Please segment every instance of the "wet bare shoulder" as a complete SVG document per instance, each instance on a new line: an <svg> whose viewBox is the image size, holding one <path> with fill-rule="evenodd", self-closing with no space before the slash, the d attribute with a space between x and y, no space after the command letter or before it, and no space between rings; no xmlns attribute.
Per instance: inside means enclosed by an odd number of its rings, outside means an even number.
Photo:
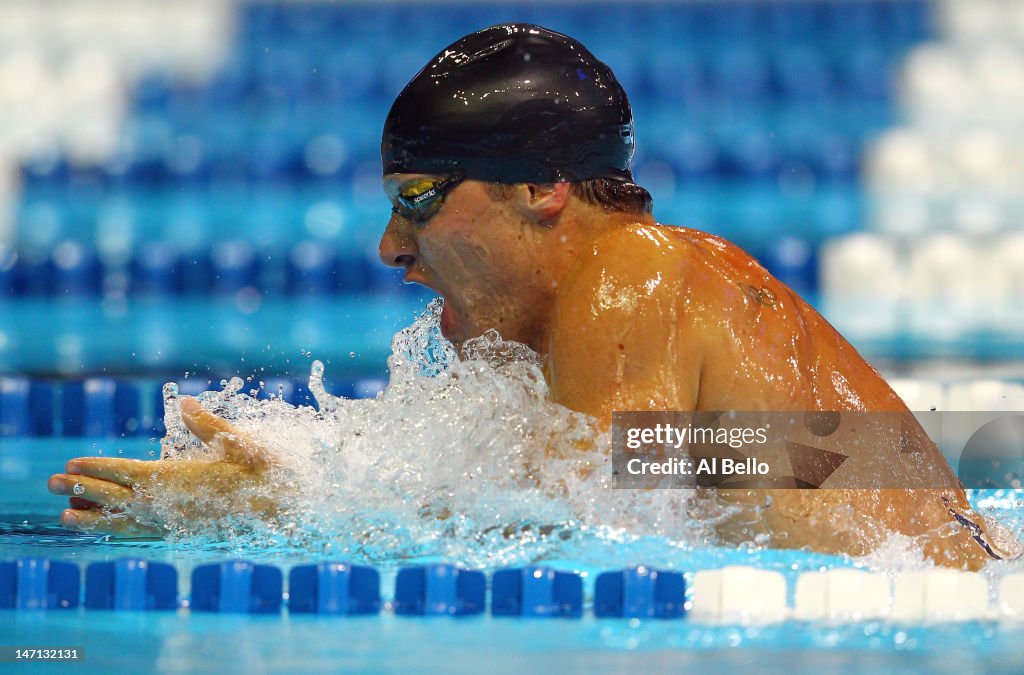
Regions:
<svg viewBox="0 0 1024 675"><path fill-rule="evenodd" d="M685 304L689 284L685 281L693 248L671 228L647 225L628 225L603 235L582 253L560 289L548 341L549 373L553 399L569 407L605 419L611 410L648 409L693 409L703 349L699 335L689 329L691 324Z"/></svg>
<svg viewBox="0 0 1024 675"><path fill-rule="evenodd" d="M612 281L621 289L630 289L637 286L655 288L663 282L679 280L689 267L688 263L699 258L699 245L686 233L693 232L669 226L634 224L617 228L595 240L579 257L568 275L566 292L578 291L587 292L595 289L593 280L604 280L597 287L610 287Z"/></svg>

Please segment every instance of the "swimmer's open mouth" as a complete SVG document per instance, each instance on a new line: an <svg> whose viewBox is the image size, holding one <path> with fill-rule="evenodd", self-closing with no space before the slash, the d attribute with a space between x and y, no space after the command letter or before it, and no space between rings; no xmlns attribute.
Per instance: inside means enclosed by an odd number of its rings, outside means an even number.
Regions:
<svg viewBox="0 0 1024 675"><path fill-rule="evenodd" d="M440 295L440 292L427 283L424 279L407 271L403 278L403 284L417 284L429 289Z"/></svg>
<svg viewBox="0 0 1024 675"><path fill-rule="evenodd" d="M403 278L403 283L408 284L417 284L432 291L440 297L445 298L445 295L437 288L430 284L423 278L409 271L407 271Z"/></svg>

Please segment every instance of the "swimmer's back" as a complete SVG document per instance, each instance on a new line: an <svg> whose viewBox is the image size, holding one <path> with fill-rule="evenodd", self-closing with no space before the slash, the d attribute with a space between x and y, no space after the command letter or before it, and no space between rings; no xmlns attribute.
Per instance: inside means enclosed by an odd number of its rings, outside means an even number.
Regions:
<svg viewBox="0 0 1024 675"><path fill-rule="evenodd" d="M907 410L902 402L880 376L824 318L740 248L718 237L689 228L634 223L603 234L577 259L558 295L549 341L551 387L556 400L607 420L612 410L636 409L717 410Z"/></svg>

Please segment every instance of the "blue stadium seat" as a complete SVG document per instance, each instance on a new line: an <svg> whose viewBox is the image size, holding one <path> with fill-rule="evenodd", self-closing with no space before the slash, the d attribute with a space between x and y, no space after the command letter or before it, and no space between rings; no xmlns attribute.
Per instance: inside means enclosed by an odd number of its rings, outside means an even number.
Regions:
<svg viewBox="0 0 1024 675"><path fill-rule="evenodd" d="M130 265L131 275L131 291L137 294L156 297L173 295L178 290L177 277L180 261L180 252L175 246L159 241L148 241L142 243L135 252Z"/></svg>
<svg viewBox="0 0 1024 675"><path fill-rule="evenodd" d="M817 292L817 256L812 242L800 237L787 236L780 239L771 246L762 261L768 271L800 295L805 296Z"/></svg>
<svg viewBox="0 0 1024 675"><path fill-rule="evenodd" d="M151 72L145 74L135 87L134 96L135 110L137 114L161 115L168 112L174 84L171 79L169 74L165 72Z"/></svg>
<svg viewBox="0 0 1024 675"><path fill-rule="evenodd" d="M766 3L766 23L767 31L772 37L775 43L797 42L815 38L819 28L827 24L827 18L825 4L808 0L797 0L793 2L776 2Z"/></svg>
<svg viewBox="0 0 1024 675"><path fill-rule="evenodd" d="M384 266L373 256L363 255L359 247L350 247L344 246L339 250L338 265L338 284L342 292L352 294L365 292L370 289L372 276L375 272L374 268Z"/></svg>
<svg viewBox="0 0 1024 675"><path fill-rule="evenodd" d="M818 169L817 174L824 179L842 182L848 182L855 181L860 174L859 155L859 150L854 142L849 138L837 133L832 133L820 137L814 150L814 164Z"/></svg>
<svg viewBox="0 0 1024 675"><path fill-rule="evenodd" d="M17 250L4 245L0 245L0 296L12 295L15 291L16 281L16 269L18 258Z"/></svg>
<svg viewBox="0 0 1024 675"><path fill-rule="evenodd" d="M770 80L769 62L765 54L750 45L740 44L726 46L710 59L711 75L715 92L723 101L746 101L764 99L769 94Z"/></svg>
<svg viewBox="0 0 1024 675"><path fill-rule="evenodd" d="M13 272L13 290L16 295L44 295L51 291L51 272L48 259L40 258L25 252L16 260Z"/></svg>
<svg viewBox="0 0 1024 675"><path fill-rule="evenodd" d="M828 63L824 54L805 45L793 45L779 50L773 55L775 73L781 96L799 100L819 100L832 94L832 81Z"/></svg>
<svg viewBox="0 0 1024 675"><path fill-rule="evenodd" d="M288 260L288 292L295 295L327 295L336 293L339 287L338 270L338 261L334 251L323 242L306 241L298 243L291 249Z"/></svg>
<svg viewBox="0 0 1024 675"><path fill-rule="evenodd" d="M857 44L874 38L885 29L879 23L883 17L879 10L881 6L878 2L870 1L860 1L858 2L843 2L827 3L826 10L828 24L827 30L833 41L839 38L847 41L851 44Z"/></svg>
<svg viewBox="0 0 1024 675"><path fill-rule="evenodd" d="M772 135L755 129L749 129L722 143L722 152L728 164L724 171L726 176L754 182L766 180L774 180L777 175L781 160L779 150Z"/></svg>
<svg viewBox="0 0 1024 675"><path fill-rule="evenodd" d="M667 143L674 168L684 185L695 182L705 181L717 176L723 161L718 147L712 138L697 131L684 128L676 131L670 136L660 136L669 139Z"/></svg>
<svg viewBox="0 0 1024 675"><path fill-rule="evenodd" d="M38 191L55 190L65 186L70 176L70 166L66 158L58 154L46 153L22 163L20 175L25 193L30 196Z"/></svg>
<svg viewBox="0 0 1024 675"><path fill-rule="evenodd" d="M847 98L863 100L883 100L891 94L893 86L893 71L894 65L884 50L876 45L867 44L854 47L851 52L840 61L843 93Z"/></svg>
<svg viewBox="0 0 1024 675"><path fill-rule="evenodd" d="M783 225L810 237L809 227L842 232L858 226L862 208L856 191L861 145L874 130L891 121L891 79L904 50L928 34L931 6L923 0L872 0L832 3L809 0L770 3L740 0L731 3L551 4L503 2L485 5L361 5L275 2L238 8L241 20L235 44L208 83L197 85L161 72L148 72L134 85L120 150L103 166L75 166L59 153L43 153L22 166L23 197L15 220L17 257L0 255L0 294L90 294L100 290L102 271L91 249L103 251L107 263L118 236L95 237L113 195L131 205L131 222L117 235L138 243L128 267L131 291L142 294L229 292L245 287L300 295L362 292L424 294L397 281L403 273L380 267L353 226L383 219L355 189L368 190L366 176L379 166L379 127L396 93L441 46L470 30L508 20L531 20L578 37L617 72L633 100L639 143L636 167L669 164L673 180L660 184L657 212L689 224L758 237ZM768 200L764 190L792 168L813 174L811 193ZM341 203L342 223L326 230L309 226L310 206L327 201ZM302 249L300 242L309 236L326 243L319 249ZM113 260L110 279L124 272L123 264ZM673 196L670 181L682 188Z"/></svg>
<svg viewBox="0 0 1024 675"><path fill-rule="evenodd" d="M319 89L325 101L357 101L376 93L379 84L376 74L377 61L366 51L334 46L318 53L316 65Z"/></svg>
<svg viewBox="0 0 1024 675"><path fill-rule="evenodd" d="M765 17L764 3L756 2L749 0L739 0L726 4L709 3L709 24L707 28L710 33L714 35L716 42L732 43L736 44L749 43L759 38Z"/></svg>
<svg viewBox="0 0 1024 675"><path fill-rule="evenodd" d="M892 36L891 40L893 44L904 46L927 39L931 30L932 20L933 3L926 0L907 0L902 2L886 2L876 3L877 11L882 15L881 23Z"/></svg>
<svg viewBox="0 0 1024 675"><path fill-rule="evenodd" d="M177 261L175 273L175 286L179 293L198 295L206 294L211 287L213 272L210 267L210 258L205 251L183 251Z"/></svg>
<svg viewBox="0 0 1024 675"><path fill-rule="evenodd" d="M218 71L213 74L209 81L203 85L203 97L209 110L232 109L241 104L252 85L250 72L246 61L238 51L232 53Z"/></svg>
<svg viewBox="0 0 1024 675"><path fill-rule="evenodd" d="M708 96L709 84L704 62L692 52L674 48L658 49L648 57L646 78L650 85L651 94L663 103L681 101L685 104L699 101ZM627 92L631 97L633 92Z"/></svg>
<svg viewBox="0 0 1024 675"><path fill-rule="evenodd" d="M79 297L98 294L101 284L101 266L93 250L80 242L66 241L59 244L54 248L49 265L51 287L50 292L56 297Z"/></svg>
<svg viewBox="0 0 1024 675"><path fill-rule="evenodd" d="M259 276L259 261L252 245L245 241L223 241L213 245L209 251L211 278L211 289L214 293L231 294L248 287L257 287Z"/></svg>

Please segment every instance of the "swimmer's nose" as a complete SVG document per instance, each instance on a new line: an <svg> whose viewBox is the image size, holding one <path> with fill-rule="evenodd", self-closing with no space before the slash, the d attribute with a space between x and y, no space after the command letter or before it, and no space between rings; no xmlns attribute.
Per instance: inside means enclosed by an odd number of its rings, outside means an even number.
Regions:
<svg viewBox="0 0 1024 675"><path fill-rule="evenodd" d="M417 250L413 238L402 232L395 225L396 218L392 218L387 227L380 241L378 254L382 262L389 267L404 268L410 268L417 260Z"/></svg>

